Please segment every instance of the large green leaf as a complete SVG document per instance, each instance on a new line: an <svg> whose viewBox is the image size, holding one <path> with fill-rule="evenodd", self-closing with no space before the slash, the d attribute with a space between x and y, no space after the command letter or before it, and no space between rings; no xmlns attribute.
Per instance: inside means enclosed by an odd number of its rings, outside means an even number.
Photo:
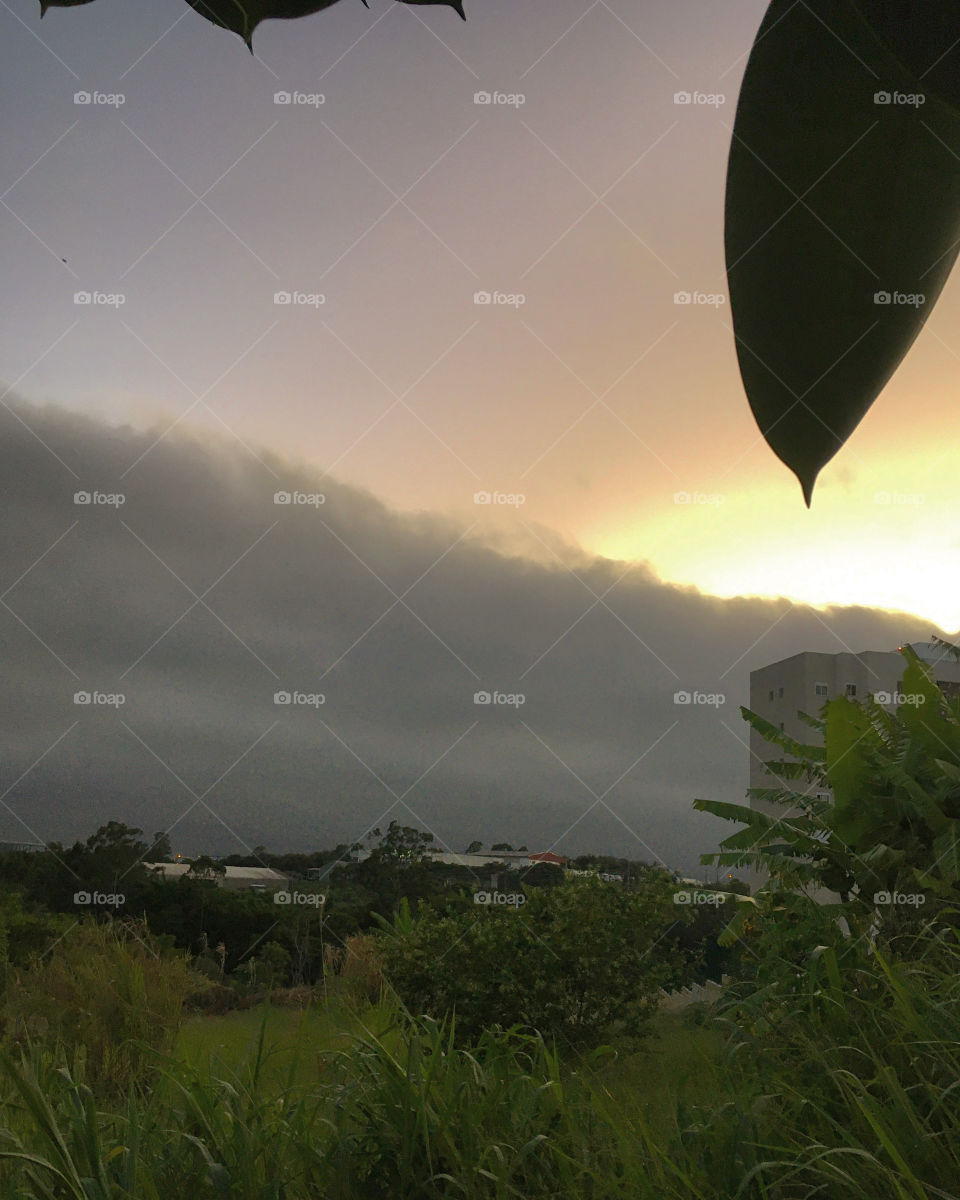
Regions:
<svg viewBox="0 0 960 1200"><path fill-rule="evenodd" d="M818 473L848 438L908 351L941 291L958 253L960 224L960 0L772 0L748 61L737 110L727 177L725 248L732 314L741 373L754 416L771 449L798 475L808 505Z"/></svg>
<svg viewBox="0 0 960 1200"><path fill-rule="evenodd" d="M871 766L864 753L867 748L881 745L880 739L867 713L863 708L844 697L838 697L827 707L826 726L826 749L827 775L834 792L835 806L833 828L845 843L857 844L876 820L876 813L869 810L865 802L870 794Z"/></svg>

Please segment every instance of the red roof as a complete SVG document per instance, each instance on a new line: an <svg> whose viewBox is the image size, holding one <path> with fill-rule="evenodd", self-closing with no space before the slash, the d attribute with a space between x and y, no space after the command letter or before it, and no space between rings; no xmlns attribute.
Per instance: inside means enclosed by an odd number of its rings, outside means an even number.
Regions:
<svg viewBox="0 0 960 1200"><path fill-rule="evenodd" d="M532 853L527 856L531 861L551 863L557 865L564 865L569 861L567 858L560 856L548 851L541 853Z"/></svg>

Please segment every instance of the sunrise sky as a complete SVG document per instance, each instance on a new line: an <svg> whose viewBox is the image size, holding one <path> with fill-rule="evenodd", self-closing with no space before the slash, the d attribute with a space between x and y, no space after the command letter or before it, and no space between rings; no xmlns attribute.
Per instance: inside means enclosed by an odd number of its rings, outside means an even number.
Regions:
<svg viewBox="0 0 960 1200"><path fill-rule="evenodd" d="M304 20L261 25L252 58L238 37L210 25L181 0L105 0L40 16L37 0L0 0L0 238L5 299L0 334L7 579L2 634L24 692L6 694L5 783L43 756L30 803L38 813L55 782L83 777L91 816L114 817L146 786L134 769L102 790L110 739L60 760L49 749L77 717L69 698L78 685L141 686L142 721L159 722L150 752L215 778L277 715L235 677L217 675L234 654L265 688L308 663L301 687L340 679L370 621L386 641L327 732L346 790L358 788L344 744L400 792L442 757L463 812L479 786L506 837L517 786L531 798L515 840L541 835L615 849L628 819L632 853L691 863L704 844L677 823L695 794L742 799L747 753L735 705L747 702L748 670L802 649L879 649L960 626L955 450L960 382L960 281L951 281L909 356L851 441L823 471L809 512L796 481L759 437L740 382L725 295L722 226L725 166L739 83L765 1L467 0L467 23L446 8L348 0ZM204 826L203 836L269 842L256 823L257 795L283 777L301 839L314 845L311 768L286 781L289 752L244 782L246 812ZM345 574L350 550L400 593L426 571L438 590L424 647L421 614L385 620ZM517 690L525 679L532 705L505 739L450 753L476 716L470 697L481 681ZM269 496L294 480L334 497L319 543L289 521L268 568L252 549L279 518ZM198 609L168 636L186 598L171 572L200 594L240 557L255 575L231 597L233 638ZM642 753L647 780L602 831L582 822L580 777L611 788ZM672 698L678 686L729 691L726 712L693 714L712 730L682 741ZM77 513L70 496L81 486L129 496L125 514ZM385 662L416 675L417 702L401 712L383 696ZM801 604L899 610L917 618L809 612ZM333 832L354 837L382 814L375 799ZM435 796L431 828L465 836ZM156 793L165 820L181 819L181 800ZM719 608L709 596L786 598ZM287 566L295 594L267 602ZM89 558L60 559L82 533ZM583 611L609 586L612 610ZM476 504L476 493L500 493L517 503ZM121 581L108 592L89 556ZM654 834L629 814L656 812ZM42 836L57 831L51 801Z"/></svg>
<svg viewBox="0 0 960 1200"><path fill-rule="evenodd" d="M266 22L257 33L255 62L236 37L209 25L179 0L100 0L80 10L52 10L40 25L35 0L10 0L0 7L4 133L0 225L8 302L0 339L0 374L25 396L144 427L185 420L299 457L406 510L428 509L488 523L540 553L524 524L548 528L600 555L648 561L661 576L723 595L752 593L910 609L954 630L960 623L952 454L960 364L960 290L951 284L906 362L853 439L822 474L812 513L804 510L796 482L760 441L741 388L726 305L676 306L675 292L723 293L722 208L725 163L739 80L763 2L651 4L633 0L473 0L465 25L450 10L348 0L303 22ZM477 512L472 494L492 489L526 496L522 509ZM75 291L123 294L123 307L74 305ZM322 306L277 307L276 291L324 295ZM523 305L475 306L476 291L523 295ZM75 91L123 95L123 105L74 104ZM323 104L275 105L275 91L323 95ZM476 91L522 95L524 104L475 105ZM723 104L675 105L678 90L725 97ZM681 507L678 491L717 499Z"/></svg>

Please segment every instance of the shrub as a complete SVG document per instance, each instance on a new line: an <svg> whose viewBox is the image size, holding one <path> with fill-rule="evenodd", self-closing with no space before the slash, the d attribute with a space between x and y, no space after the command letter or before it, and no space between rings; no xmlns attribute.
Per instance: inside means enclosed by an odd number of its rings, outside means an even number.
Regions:
<svg viewBox="0 0 960 1200"><path fill-rule="evenodd" d="M121 1089L144 1079L153 1051L169 1050L179 1025L184 1001L195 985L185 955L156 953L144 923L129 921L106 924L90 921L79 924L48 954L20 973L8 990L5 1005L10 1031L20 1040L41 1037L48 1043L61 1043L71 1071L85 1076L98 1090Z"/></svg>
<svg viewBox="0 0 960 1200"><path fill-rule="evenodd" d="M421 909L415 920L404 909L381 939L385 976L412 1013L441 1017L455 1010L460 1035L473 1039L490 1026L533 1028L578 1045L599 1040L614 1023L629 1035L636 1035L657 1006L659 989L679 981L686 957L667 935L671 929L690 920L689 909L673 905L671 878L654 876L635 892L591 878L575 879L555 888L536 888L521 906L473 906L467 911Z"/></svg>

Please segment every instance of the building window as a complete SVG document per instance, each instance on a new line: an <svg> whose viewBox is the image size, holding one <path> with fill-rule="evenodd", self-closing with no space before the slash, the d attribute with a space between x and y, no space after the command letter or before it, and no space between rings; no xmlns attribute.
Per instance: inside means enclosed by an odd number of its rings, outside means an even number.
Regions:
<svg viewBox="0 0 960 1200"><path fill-rule="evenodd" d="M845 693L847 697L855 697L857 694L857 689L855 684L848 683L846 686Z"/></svg>
<svg viewBox="0 0 960 1200"><path fill-rule="evenodd" d="M819 791L815 794L818 801L831 801L831 796L830 792L826 791Z"/></svg>
<svg viewBox="0 0 960 1200"><path fill-rule="evenodd" d="M783 699L784 693L784 687L780 686L778 690L779 697Z"/></svg>
<svg viewBox="0 0 960 1200"><path fill-rule="evenodd" d="M823 682L817 682L815 685L815 695L819 697L827 697L829 693L828 685Z"/></svg>
<svg viewBox="0 0 960 1200"><path fill-rule="evenodd" d="M772 701L774 700L774 691L770 689L769 694L769 700Z"/></svg>
<svg viewBox="0 0 960 1200"><path fill-rule="evenodd" d="M784 731L784 723L782 722L780 722L780 730L781 732Z"/></svg>

